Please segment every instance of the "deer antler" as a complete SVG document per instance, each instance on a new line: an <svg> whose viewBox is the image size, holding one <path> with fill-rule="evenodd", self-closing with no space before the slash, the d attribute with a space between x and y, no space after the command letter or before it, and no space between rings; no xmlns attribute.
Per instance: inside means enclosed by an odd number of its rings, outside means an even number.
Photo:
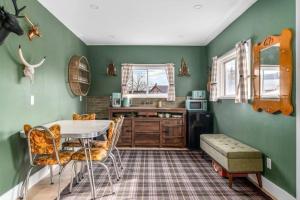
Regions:
<svg viewBox="0 0 300 200"><path fill-rule="evenodd" d="M12 0L14 6L15 12L15 16L18 18L22 18L25 16L19 16L19 13L27 7L25 6L21 7L23 8L18 9L17 2L16 1L18 0Z"/></svg>

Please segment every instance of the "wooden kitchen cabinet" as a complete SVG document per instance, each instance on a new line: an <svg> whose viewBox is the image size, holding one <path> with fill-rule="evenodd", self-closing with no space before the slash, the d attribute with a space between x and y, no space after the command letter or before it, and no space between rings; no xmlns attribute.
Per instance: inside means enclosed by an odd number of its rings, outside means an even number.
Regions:
<svg viewBox="0 0 300 200"><path fill-rule="evenodd" d="M125 118L119 140L117 145L121 147L176 147L178 148L186 146L186 110L183 108L142 108L137 107L133 108L109 108L109 115L110 119L112 119L123 114ZM162 117L158 117L158 114L162 114L165 115L166 113L170 114L170 118Z"/></svg>

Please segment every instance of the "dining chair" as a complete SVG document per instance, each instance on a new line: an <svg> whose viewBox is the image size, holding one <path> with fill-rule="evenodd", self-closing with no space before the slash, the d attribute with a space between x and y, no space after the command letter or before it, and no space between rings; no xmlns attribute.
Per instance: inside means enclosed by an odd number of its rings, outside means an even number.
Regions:
<svg viewBox="0 0 300 200"><path fill-rule="evenodd" d="M72 151L68 151L60 150L61 144L61 137L60 126L56 124L48 128L41 126L37 126L32 128L31 126L26 124L24 127L24 131L27 136L28 147L30 162L30 167L28 171L25 179L22 186L20 196L21 200L24 197L26 200L28 189L29 179L31 172L34 167L41 167L59 165L59 174L58 185L57 200L60 200L60 189L61 175L67 164L71 161L71 157L73 153ZM70 179L73 180L74 173Z"/></svg>
<svg viewBox="0 0 300 200"><path fill-rule="evenodd" d="M120 154L119 150L116 145L117 145L118 141L120 135L122 130L122 126L124 121L124 116L120 116L120 117L116 119L121 121L117 124L116 131L116 133L114 141L112 145L112 153L114 156L113 151L115 150L117 154L118 160L120 164L121 170L125 169L124 168L122 163ZM96 141L92 141L92 146L96 148L102 148L107 149L107 141L100 141L94 140ZM121 174L120 171L119 174Z"/></svg>
<svg viewBox="0 0 300 200"><path fill-rule="evenodd" d="M109 169L105 163L108 159L109 158L111 158L113 163L114 168L117 178L118 181L119 179L119 175L115 158L111 152L113 147L114 141L116 137L115 137L117 133L117 127L118 127L121 120L119 119L115 121L117 122L111 122L107 133L107 142L105 148L100 148L92 147L88 149L90 152L90 158L87 158L86 157L85 151L88 150L83 148L79 150L72 155L72 160L74 160L73 169L76 164L74 163L79 162L84 162L88 159L89 159L94 163L100 164L106 170L108 177L111 189L111 193L114 194L114 190L111 175ZM92 178L93 179L89 181L94 181L93 172L93 168L91 170ZM72 183L71 181L70 187L70 191L72 191ZM95 191L96 191L94 187L93 189Z"/></svg>

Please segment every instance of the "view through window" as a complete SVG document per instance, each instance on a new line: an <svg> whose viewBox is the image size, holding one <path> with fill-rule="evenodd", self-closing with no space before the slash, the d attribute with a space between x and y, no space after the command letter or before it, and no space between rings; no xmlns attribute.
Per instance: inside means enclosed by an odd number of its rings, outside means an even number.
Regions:
<svg viewBox="0 0 300 200"><path fill-rule="evenodd" d="M165 67L133 67L132 73L127 84L128 91L129 95L138 97L139 96L146 96L151 97L164 98L168 96L168 90L169 84Z"/></svg>

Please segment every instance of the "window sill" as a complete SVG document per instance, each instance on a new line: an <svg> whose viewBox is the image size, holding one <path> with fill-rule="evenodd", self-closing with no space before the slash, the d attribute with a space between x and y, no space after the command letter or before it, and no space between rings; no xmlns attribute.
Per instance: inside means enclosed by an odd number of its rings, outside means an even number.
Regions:
<svg viewBox="0 0 300 200"><path fill-rule="evenodd" d="M235 97L233 96L226 96L224 97L220 97L217 99L224 100L235 100Z"/></svg>
<svg viewBox="0 0 300 200"><path fill-rule="evenodd" d="M150 95L144 94L145 95L136 94L138 95L132 94L126 94L128 95L124 95L123 97L134 98L150 98L163 99L167 99L168 97L169 96L162 94L164 95L156 95L158 94L154 95Z"/></svg>

